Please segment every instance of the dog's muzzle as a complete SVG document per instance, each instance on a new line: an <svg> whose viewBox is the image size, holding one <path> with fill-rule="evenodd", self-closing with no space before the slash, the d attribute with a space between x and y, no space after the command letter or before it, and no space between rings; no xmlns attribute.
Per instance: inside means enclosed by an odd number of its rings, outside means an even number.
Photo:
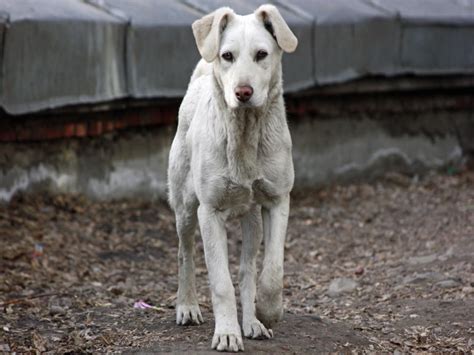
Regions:
<svg viewBox="0 0 474 355"><path fill-rule="evenodd" d="M235 94L237 98L239 101L244 103L248 101L249 101L253 94L253 88L250 86L238 86L235 90Z"/></svg>

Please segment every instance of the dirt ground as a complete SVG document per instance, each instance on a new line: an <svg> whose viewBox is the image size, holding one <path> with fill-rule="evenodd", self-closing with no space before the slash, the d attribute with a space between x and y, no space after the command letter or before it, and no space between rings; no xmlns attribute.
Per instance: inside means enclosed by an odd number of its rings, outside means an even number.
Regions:
<svg viewBox="0 0 474 355"><path fill-rule="evenodd" d="M284 319L274 330L275 339L263 341L244 340L246 352L299 353L330 351L474 351L474 172L466 172L453 176L433 174L420 178L391 174L373 183L331 187L316 191L294 192L286 248L284 303L286 309ZM175 292L177 288L177 241L172 213L165 204L129 200L110 202L94 202L79 196L30 195L17 197L7 205L0 206L0 351L75 352L185 352L191 350L204 353L209 351L213 327L210 298L201 242L198 236L197 265L197 283L205 324L201 326L179 327L174 324ZM236 281L240 242L238 223L230 224L229 245L231 265ZM151 309L136 309L133 303L141 299L155 307Z"/></svg>

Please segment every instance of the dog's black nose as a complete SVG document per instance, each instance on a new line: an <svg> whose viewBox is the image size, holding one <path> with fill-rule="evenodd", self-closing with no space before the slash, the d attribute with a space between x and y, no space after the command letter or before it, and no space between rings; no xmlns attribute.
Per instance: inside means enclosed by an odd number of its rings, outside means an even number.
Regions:
<svg viewBox="0 0 474 355"><path fill-rule="evenodd" d="M253 94L253 88L250 86L238 86L235 90L235 94L237 98L240 102L246 102L250 99Z"/></svg>

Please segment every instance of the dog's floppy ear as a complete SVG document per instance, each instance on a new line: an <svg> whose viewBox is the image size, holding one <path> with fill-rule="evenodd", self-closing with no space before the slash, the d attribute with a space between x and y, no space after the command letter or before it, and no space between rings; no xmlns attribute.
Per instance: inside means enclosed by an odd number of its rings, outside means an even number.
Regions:
<svg viewBox="0 0 474 355"><path fill-rule="evenodd" d="M220 43L221 35L231 17L235 14L233 10L227 7L222 7L196 21L192 25L192 29L198 49L202 57L208 62L212 62L218 54Z"/></svg>
<svg viewBox="0 0 474 355"><path fill-rule="evenodd" d="M289 27L276 7L272 5L267 4L261 6L255 11L255 15L262 21L265 27L275 38L280 48L284 51L288 53L294 52L298 44L298 40Z"/></svg>

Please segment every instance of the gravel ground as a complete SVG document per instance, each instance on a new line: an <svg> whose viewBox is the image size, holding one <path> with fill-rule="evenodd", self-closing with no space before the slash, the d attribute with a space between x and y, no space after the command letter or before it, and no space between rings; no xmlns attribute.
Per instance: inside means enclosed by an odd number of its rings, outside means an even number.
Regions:
<svg viewBox="0 0 474 355"><path fill-rule="evenodd" d="M393 174L370 184L356 184L294 193L286 246L285 283L284 296L286 312L284 320L274 329L275 339L265 341L245 340L246 351L307 353L313 351L474 351L474 172L464 172L453 176L430 174L420 179ZM79 196L18 195L12 202L0 206L0 351L106 352L209 351L212 334L213 319L201 241L197 251L197 283L205 324L198 327L177 327L174 323L175 292L177 288L177 243L173 215L165 204L130 200L98 203ZM229 223L229 249L232 271L236 277L240 243L236 221ZM133 308L139 299L155 307L147 309Z"/></svg>

